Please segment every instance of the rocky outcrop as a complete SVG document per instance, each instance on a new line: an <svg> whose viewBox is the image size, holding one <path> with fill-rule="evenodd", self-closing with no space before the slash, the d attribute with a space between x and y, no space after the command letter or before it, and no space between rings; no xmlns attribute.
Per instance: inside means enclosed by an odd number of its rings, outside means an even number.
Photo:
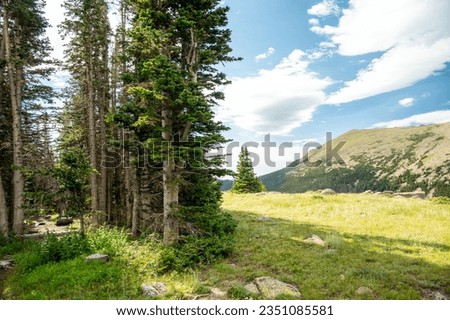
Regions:
<svg viewBox="0 0 450 320"><path fill-rule="evenodd" d="M416 191L412 192L403 192L395 193L394 195L397 197L407 198L424 199L426 198L426 193L422 191Z"/></svg>
<svg viewBox="0 0 450 320"><path fill-rule="evenodd" d="M318 236L313 234L311 236L304 240L305 243L318 245L324 247L325 245L325 241Z"/></svg>
<svg viewBox="0 0 450 320"><path fill-rule="evenodd" d="M290 296L298 299L301 298L301 294L297 288L291 285L270 277L260 277L255 279L252 283L247 284L244 288L251 293L255 294L260 295L265 299L273 300L282 295L285 296Z"/></svg>
<svg viewBox="0 0 450 320"><path fill-rule="evenodd" d="M95 254L90 255L85 258L85 260L89 262L91 261L95 261L108 262L110 258L109 257L108 255L99 253L95 253Z"/></svg>
<svg viewBox="0 0 450 320"><path fill-rule="evenodd" d="M158 297L163 295L168 292L167 291L167 287L165 283L163 282L156 282L152 283L144 283L141 285L141 289L143 293L145 296L154 297Z"/></svg>

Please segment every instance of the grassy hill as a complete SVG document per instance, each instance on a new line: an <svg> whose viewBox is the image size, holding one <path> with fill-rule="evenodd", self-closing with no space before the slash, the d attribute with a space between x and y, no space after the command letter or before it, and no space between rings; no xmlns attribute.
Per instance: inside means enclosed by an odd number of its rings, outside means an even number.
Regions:
<svg viewBox="0 0 450 320"><path fill-rule="evenodd" d="M321 164L313 166L306 166L302 160L292 164L292 168L288 168L260 177L270 191L302 192L327 188L331 188L339 192L361 192L366 190L379 191L391 190L396 191L413 191L419 188L436 196L450 196L450 123L436 125L402 128L393 128L358 130L353 130L346 133L318 149L311 152L308 156L309 163ZM335 158L331 159L328 151L341 143L343 145L338 153L343 162L339 163Z"/></svg>

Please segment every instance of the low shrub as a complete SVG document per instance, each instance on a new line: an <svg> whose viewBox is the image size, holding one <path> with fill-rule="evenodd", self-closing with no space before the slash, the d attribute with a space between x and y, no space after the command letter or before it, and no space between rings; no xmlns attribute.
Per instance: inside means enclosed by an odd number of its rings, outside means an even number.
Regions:
<svg viewBox="0 0 450 320"><path fill-rule="evenodd" d="M103 253L111 256L115 256L123 254L124 250L128 247L129 243L127 234L125 230L117 228L101 227L95 230L88 231L87 236L88 242L91 247L94 251Z"/></svg>
<svg viewBox="0 0 450 320"><path fill-rule="evenodd" d="M207 265L212 263L221 258L228 256L232 251L234 244L234 240L233 235L229 235L225 236L200 237L190 236L183 237L181 241L177 245L170 247L163 248L160 254L159 268L161 272L176 271L182 271L187 268L191 268L200 265Z"/></svg>

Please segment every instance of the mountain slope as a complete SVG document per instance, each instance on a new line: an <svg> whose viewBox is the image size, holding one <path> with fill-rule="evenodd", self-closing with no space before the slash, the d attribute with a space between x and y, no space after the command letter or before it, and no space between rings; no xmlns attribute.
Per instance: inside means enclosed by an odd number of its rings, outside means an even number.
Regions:
<svg viewBox="0 0 450 320"><path fill-rule="evenodd" d="M450 196L450 123L436 125L402 128L352 130L324 145L319 149L312 151L308 156L292 165L295 168L286 168L261 177L269 190L288 192L302 192L327 188L331 188L339 192L361 192L366 190L381 191L387 190L398 191L411 191L420 188L437 196L442 195ZM342 146L334 155L329 151L338 146Z"/></svg>

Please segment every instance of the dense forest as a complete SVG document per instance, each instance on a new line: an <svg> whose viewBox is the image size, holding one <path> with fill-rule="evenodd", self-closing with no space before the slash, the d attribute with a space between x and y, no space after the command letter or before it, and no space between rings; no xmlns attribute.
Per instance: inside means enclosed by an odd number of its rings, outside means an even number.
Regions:
<svg viewBox="0 0 450 320"><path fill-rule="evenodd" d="M233 229L227 215L220 210L221 193L218 178L229 173L222 168L223 158L208 155L209 151L218 147L226 141L222 134L226 127L214 119L213 108L224 95L217 89L228 83L225 75L218 70L217 65L237 60L229 47L231 33L227 26L227 9L217 0L190 1L186 0L120 0L112 4L105 0L68 0L63 3L65 19L58 29L66 41L64 61L55 61L50 58L51 46L46 33L48 23L44 16L45 0L1 0L0 5L2 31L0 37L0 227L3 238L24 235L24 222L27 216L56 213L81 219L81 231L103 225L127 227L134 238L149 232L157 234L166 245L188 241L192 238L219 236L222 229ZM59 67L70 73L69 86L61 92L52 88L49 78ZM120 22L116 30L112 30L108 13L112 10L117 11ZM56 108L58 100L63 101L64 108Z"/></svg>

